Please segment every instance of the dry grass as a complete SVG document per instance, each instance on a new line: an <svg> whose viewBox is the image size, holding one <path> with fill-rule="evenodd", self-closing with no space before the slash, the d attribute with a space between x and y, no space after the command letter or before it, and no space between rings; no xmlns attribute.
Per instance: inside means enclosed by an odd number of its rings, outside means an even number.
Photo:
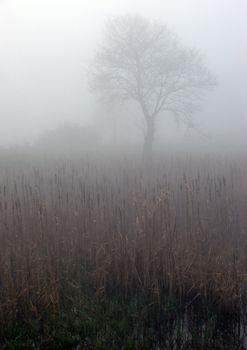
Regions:
<svg viewBox="0 0 247 350"><path fill-rule="evenodd" d="M229 310L235 310L244 306L247 278L247 163L239 160L234 162L219 160L156 160L150 165L144 165L137 160L98 159L90 160L34 160L27 158L25 162L17 159L1 159L0 169L0 323L17 319L29 312L39 319L45 311L55 315L67 304L82 300L87 290L93 290L96 297L101 298L105 295L118 294L124 297L140 295L148 295L162 302L163 295L176 296L185 308L199 301L210 302Z"/></svg>

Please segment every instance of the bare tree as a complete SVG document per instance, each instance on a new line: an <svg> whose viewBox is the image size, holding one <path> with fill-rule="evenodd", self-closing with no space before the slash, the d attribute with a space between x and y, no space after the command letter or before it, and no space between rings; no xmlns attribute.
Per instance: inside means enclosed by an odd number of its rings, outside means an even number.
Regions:
<svg viewBox="0 0 247 350"><path fill-rule="evenodd" d="M126 15L109 20L106 25L105 38L96 55L93 73L93 88L99 92L102 97L112 100L117 98L123 101L134 100L139 104L146 124L146 132L144 142L144 154L151 154L154 138L157 116L170 111L178 119L192 126L193 122L192 116L197 109L204 91L215 85L215 80L206 67L199 52L193 49L188 49L183 46L172 32L164 25L149 21L139 16Z"/></svg>

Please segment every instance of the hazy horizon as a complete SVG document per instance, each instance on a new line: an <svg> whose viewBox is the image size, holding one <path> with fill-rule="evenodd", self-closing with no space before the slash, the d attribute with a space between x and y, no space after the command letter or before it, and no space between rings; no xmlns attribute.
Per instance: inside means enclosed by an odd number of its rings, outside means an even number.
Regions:
<svg viewBox="0 0 247 350"><path fill-rule="evenodd" d="M247 24L246 20L247 4L244 0L197 1L193 0L186 1L170 0L165 2L157 0L147 3L137 0L121 2L111 0L107 1L95 1L64 0L60 1L2 0L0 6L0 89L1 96L0 109L1 126L0 131L0 147L23 143L31 143L41 135L44 130L51 129L64 122L79 123L83 125L94 124L100 127L104 122L102 118L109 113L114 115L127 113L120 105L119 111L103 108L97 100L96 96L89 91L87 74L85 68L89 67L101 39L104 22L107 18L128 13L136 13L165 24L177 34L183 44L200 50L209 69L216 75L218 87L208 95L195 119L199 124L201 130L210 138L203 138L195 132L189 131L182 126L179 130L171 119L163 119L159 132L159 137L171 145L179 144L183 147L215 150L231 150L235 148L241 152L247 145L246 133L247 127L247 101L246 97L247 85ZM133 120L133 135L138 134ZM122 127L121 122L116 130Z"/></svg>

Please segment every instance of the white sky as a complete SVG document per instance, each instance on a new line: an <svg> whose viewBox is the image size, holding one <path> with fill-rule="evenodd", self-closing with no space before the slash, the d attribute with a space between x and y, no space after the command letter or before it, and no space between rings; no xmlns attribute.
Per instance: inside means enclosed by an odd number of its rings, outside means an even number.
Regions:
<svg viewBox="0 0 247 350"><path fill-rule="evenodd" d="M120 1L114 0L0 0L0 145L32 140L44 129L55 126L59 121L86 121L92 118L94 101L86 92L87 82L84 67L93 55L93 51L100 39L104 19L112 15L120 15L130 12L140 13L151 19L157 19L165 23L176 32L184 43L199 48L204 55L207 63L218 79L219 85L216 91L210 95L203 112L200 116L206 129L218 136L233 134L235 138L245 138L247 125L247 0L126 0Z"/></svg>

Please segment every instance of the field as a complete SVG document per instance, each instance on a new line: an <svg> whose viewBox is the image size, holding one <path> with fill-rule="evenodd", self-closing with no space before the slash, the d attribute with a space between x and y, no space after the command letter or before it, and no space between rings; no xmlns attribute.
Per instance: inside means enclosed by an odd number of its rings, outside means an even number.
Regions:
<svg viewBox="0 0 247 350"><path fill-rule="evenodd" d="M242 158L233 160L218 158L171 158L159 156L148 164L135 157L56 157L2 155L0 162L0 349L244 349L246 345L247 227L247 160Z"/></svg>

